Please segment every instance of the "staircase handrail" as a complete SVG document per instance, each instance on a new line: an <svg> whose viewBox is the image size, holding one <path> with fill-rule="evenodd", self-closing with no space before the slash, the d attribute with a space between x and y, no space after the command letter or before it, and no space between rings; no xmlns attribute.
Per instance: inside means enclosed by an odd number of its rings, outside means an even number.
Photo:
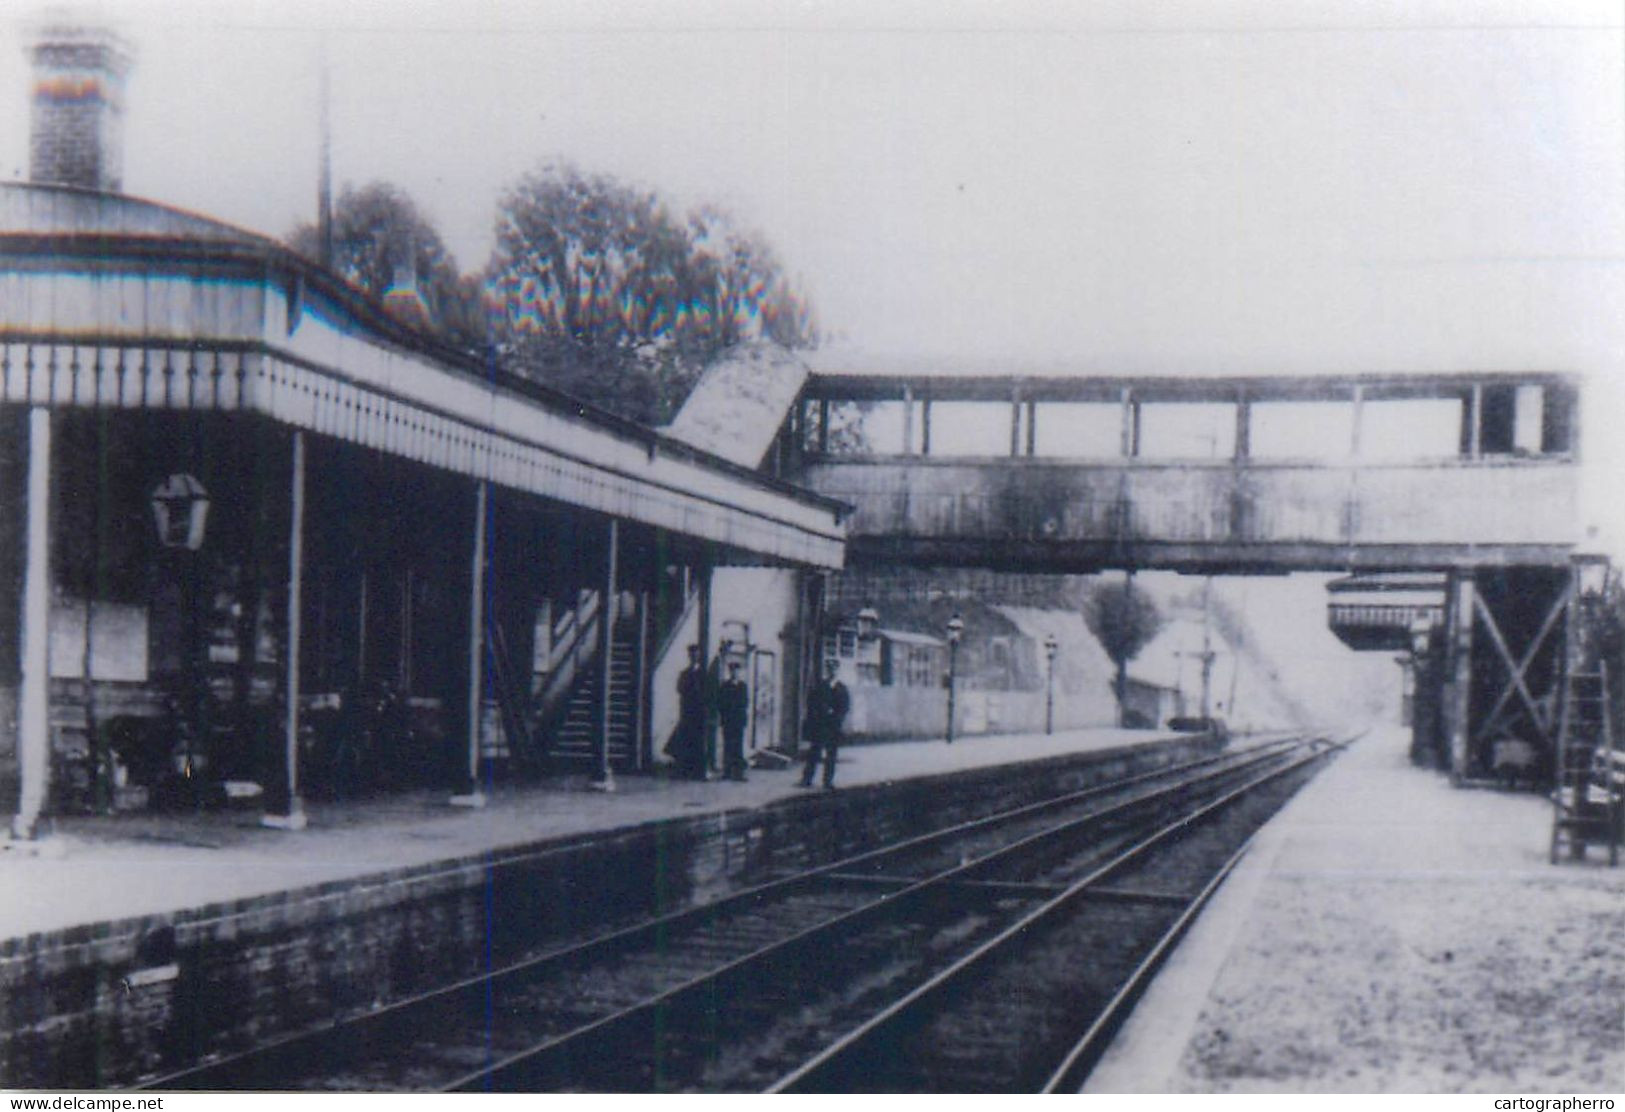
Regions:
<svg viewBox="0 0 1625 1112"><path fill-rule="evenodd" d="M584 592L580 605L561 616L554 626L557 639L553 650L548 654L541 687L533 702L536 722L547 722L567 705L570 693L586 668L597 659L602 608L600 591ZM635 609L635 604L618 591L610 604L611 621L619 622Z"/></svg>
<svg viewBox="0 0 1625 1112"><path fill-rule="evenodd" d="M600 600L598 591L582 592L577 606L564 611L553 623L551 642L552 647L542 667L543 674L550 674L559 667L561 661L575 651L586 626L596 617Z"/></svg>
<svg viewBox="0 0 1625 1112"><path fill-rule="evenodd" d="M548 718L568 695L583 667L589 665L597 650L600 601L599 592L591 592L584 597L578 606L564 614L555 626L556 641L545 663L542 686L534 702L539 718Z"/></svg>

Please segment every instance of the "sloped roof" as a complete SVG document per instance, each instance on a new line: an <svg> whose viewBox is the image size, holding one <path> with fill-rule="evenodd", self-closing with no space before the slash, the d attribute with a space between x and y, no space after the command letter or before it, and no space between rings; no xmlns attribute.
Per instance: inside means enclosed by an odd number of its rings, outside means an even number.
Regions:
<svg viewBox="0 0 1625 1112"><path fill-rule="evenodd" d="M936 646L940 646L945 644L943 640L928 635L892 629L880 629L876 631L883 637L896 643L902 644Z"/></svg>
<svg viewBox="0 0 1625 1112"><path fill-rule="evenodd" d="M793 353L769 341L739 345L707 370L665 433L674 438L745 467L757 468L763 461L789 409L809 373L806 364Z"/></svg>
<svg viewBox="0 0 1625 1112"><path fill-rule="evenodd" d="M273 241L239 227L173 207L130 196L70 186L24 182L0 182L0 227L11 233L35 233L45 235L99 235L162 240L177 239L271 246Z"/></svg>

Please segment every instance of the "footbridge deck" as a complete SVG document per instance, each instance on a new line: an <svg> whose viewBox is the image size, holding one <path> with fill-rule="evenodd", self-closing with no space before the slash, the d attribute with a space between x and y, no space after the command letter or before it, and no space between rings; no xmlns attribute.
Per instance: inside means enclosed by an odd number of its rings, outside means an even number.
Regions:
<svg viewBox="0 0 1625 1112"><path fill-rule="evenodd" d="M1321 378L1123 379L1038 379L824 375L811 377L785 432L796 480L855 507L849 526L850 560L985 565L1066 572L1117 566L1217 571L1462 568L1565 564L1578 538L1577 381L1551 372Z"/></svg>

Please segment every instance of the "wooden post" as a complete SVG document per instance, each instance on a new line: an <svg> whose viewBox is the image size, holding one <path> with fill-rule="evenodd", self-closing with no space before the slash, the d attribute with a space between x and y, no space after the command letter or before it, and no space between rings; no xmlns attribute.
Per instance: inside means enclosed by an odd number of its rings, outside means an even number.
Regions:
<svg viewBox="0 0 1625 1112"><path fill-rule="evenodd" d="M905 384L903 388L903 426L902 433L903 439L901 455L910 455L914 453L913 436L914 410L914 400L911 386Z"/></svg>
<svg viewBox="0 0 1625 1112"><path fill-rule="evenodd" d="M1244 393L1236 402L1235 442L1233 455L1235 460L1244 461L1250 458L1251 403Z"/></svg>
<svg viewBox="0 0 1625 1112"><path fill-rule="evenodd" d="M931 399L929 394L921 400L921 428L922 434L921 455L930 456L931 432Z"/></svg>
<svg viewBox="0 0 1625 1112"><path fill-rule="evenodd" d="M468 659L468 694L466 790L453 795L449 802L455 806L482 808L487 801L479 786L479 761L481 749L484 703L483 661L485 638L485 585L488 518L488 484L482 479L476 484L474 533L472 545Z"/></svg>
<svg viewBox="0 0 1625 1112"><path fill-rule="evenodd" d="M602 600L599 610L599 629L598 646L600 670L596 764L591 785L597 790L613 791L615 787L609 752L613 702L612 697L614 630L618 599L618 520L612 517L609 521Z"/></svg>
<svg viewBox="0 0 1625 1112"><path fill-rule="evenodd" d="M1362 435L1364 400L1364 392L1363 385L1358 385L1353 386L1352 399L1352 409L1350 455L1357 458L1362 454Z"/></svg>
<svg viewBox="0 0 1625 1112"><path fill-rule="evenodd" d="M1026 403L1026 441L1025 450L1028 457L1036 456L1036 400L1030 398Z"/></svg>
<svg viewBox="0 0 1625 1112"><path fill-rule="evenodd" d="M1469 752L1473 632L1474 616L1474 579L1472 570L1459 570L1451 574L1450 587L1449 674L1446 696L1451 779L1453 783L1458 783L1467 776Z"/></svg>
<svg viewBox="0 0 1625 1112"><path fill-rule="evenodd" d="M262 816L261 824L275 829L300 830L306 828L307 820L299 793L300 654L302 635L302 587L306 473L306 447L303 430L294 430L291 448L287 629L284 724L284 750L286 809L285 814L267 813Z"/></svg>
<svg viewBox="0 0 1625 1112"><path fill-rule="evenodd" d="M1130 388L1125 387L1121 391L1120 455L1126 458L1132 458L1138 454L1139 429L1139 407Z"/></svg>
<svg viewBox="0 0 1625 1112"><path fill-rule="evenodd" d="M780 702L780 748L793 756L799 751L802 701L806 683L806 663L811 653L809 627L810 597L815 573L798 568L793 571L796 595L793 636L785 639L786 653L782 673L789 681L785 696Z"/></svg>
<svg viewBox="0 0 1625 1112"><path fill-rule="evenodd" d="M653 745L651 708L652 686L652 672L650 656L652 649L652 623L651 590L645 588L639 591L637 598L638 641L636 653L635 697L636 701L635 728L635 759L638 769L647 769L653 766Z"/></svg>
<svg viewBox="0 0 1625 1112"><path fill-rule="evenodd" d="M701 666L705 674L705 696L703 701L706 708L702 729L702 768L710 769L714 749L713 718L710 712L710 633L712 622L712 596L713 568L708 554L697 570L699 614L696 642L699 648Z"/></svg>
<svg viewBox="0 0 1625 1112"><path fill-rule="evenodd" d="M1020 455L1021 432L1022 402L1020 388L1013 388L1011 396L1010 445L1010 457L1016 457Z"/></svg>
<svg viewBox="0 0 1625 1112"><path fill-rule="evenodd" d="M48 794L50 769L49 709L50 527L49 505L52 425L50 409L36 405L29 411L28 456L26 479L27 499L21 625L21 681L17 744L21 782L18 809L10 829L14 838L31 839Z"/></svg>
<svg viewBox="0 0 1625 1112"><path fill-rule="evenodd" d="M1465 439L1466 453L1469 459L1478 459L1481 455L1483 385L1475 382L1471 388L1465 409L1464 418L1467 426Z"/></svg>

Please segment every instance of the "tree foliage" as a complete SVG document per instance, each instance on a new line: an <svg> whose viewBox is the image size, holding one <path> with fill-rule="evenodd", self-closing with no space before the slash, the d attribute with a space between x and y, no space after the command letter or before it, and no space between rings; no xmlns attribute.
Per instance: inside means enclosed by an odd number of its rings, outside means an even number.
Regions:
<svg viewBox="0 0 1625 1112"><path fill-rule="evenodd" d="M785 278L777 257L759 237L738 230L718 211L705 208L680 218L654 192L563 164L547 166L517 182L499 201L494 254L487 272L486 301L491 335L508 366L622 415L652 423L669 419L712 358L744 339L770 339L789 347L809 347L817 336L809 311Z"/></svg>
<svg viewBox="0 0 1625 1112"><path fill-rule="evenodd" d="M1082 607L1086 625L1116 667L1115 689L1119 710L1119 722L1123 724L1126 710L1127 666L1160 631L1163 619L1154 601L1146 592L1135 589L1131 577L1120 581L1102 581L1093 586Z"/></svg>
<svg viewBox="0 0 1625 1112"><path fill-rule="evenodd" d="M374 299L381 299L395 281L398 268L410 261L419 292L425 301L434 331L452 344L472 350L482 347L484 336L480 283L476 278L462 276L438 232L404 191L386 182L375 181L358 188L346 184L335 204L332 217L333 271ZM297 227L289 241L294 250L313 260L320 260L321 248L317 226L309 223Z"/></svg>

